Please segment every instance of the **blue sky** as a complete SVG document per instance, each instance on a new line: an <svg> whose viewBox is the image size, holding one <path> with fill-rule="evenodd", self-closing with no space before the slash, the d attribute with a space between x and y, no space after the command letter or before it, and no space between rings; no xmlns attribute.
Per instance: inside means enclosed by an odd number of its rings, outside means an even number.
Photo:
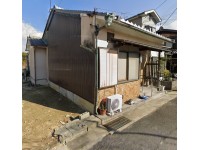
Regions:
<svg viewBox="0 0 200 150"><path fill-rule="evenodd" d="M126 18L137 14L142 12L146 10L155 9L158 13L164 22L177 7L177 1L175 0L121 0L51 0L51 6L56 5L65 9L80 10L94 10L96 7L98 11L107 12L114 12L119 15ZM23 36L22 34L23 45L22 49L24 49L24 45L26 40L26 38L29 34L32 35L41 36L45 26L49 13L50 4L50 0L22 0L22 26L23 24L22 31ZM176 29L176 15L177 13L175 12L165 25L166 26L163 27ZM160 5L162 5L158 8L156 8Z"/></svg>

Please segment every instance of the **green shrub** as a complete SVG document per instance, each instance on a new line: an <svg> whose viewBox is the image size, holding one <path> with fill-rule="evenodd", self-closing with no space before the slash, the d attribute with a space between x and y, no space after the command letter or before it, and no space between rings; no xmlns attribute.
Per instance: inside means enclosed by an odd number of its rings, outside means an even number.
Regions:
<svg viewBox="0 0 200 150"><path fill-rule="evenodd" d="M165 69L163 73L164 73L164 79L168 81L170 80L171 76L172 76L170 71L166 69Z"/></svg>

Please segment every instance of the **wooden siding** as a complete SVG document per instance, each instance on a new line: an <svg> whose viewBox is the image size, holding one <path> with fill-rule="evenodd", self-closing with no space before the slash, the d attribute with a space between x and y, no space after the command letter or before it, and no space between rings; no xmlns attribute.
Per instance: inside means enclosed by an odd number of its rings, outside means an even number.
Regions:
<svg viewBox="0 0 200 150"><path fill-rule="evenodd" d="M95 83L95 77L94 54L80 47L81 43L81 20L80 15L59 14L55 13L49 28L47 39L48 39L48 46L49 68L49 80L54 83L65 89L70 91L85 99L93 104L94 102L95 93L94 89Z"/></svg>

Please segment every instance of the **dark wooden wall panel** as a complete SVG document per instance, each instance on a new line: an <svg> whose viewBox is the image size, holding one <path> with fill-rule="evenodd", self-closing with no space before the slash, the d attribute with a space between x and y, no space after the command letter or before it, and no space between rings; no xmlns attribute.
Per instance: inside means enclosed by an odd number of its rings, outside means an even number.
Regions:
<svg viewBox="0 0 200 150"><path fill-rule="evenodd" d="M95 94L94 96L95 76L94 55L82 48L80 48L81 40L81 19L79 15L56 14L55 13L48 32L48 42L49 64L49 80L66 89L76 94L94 104L94 100Z"/></svg>

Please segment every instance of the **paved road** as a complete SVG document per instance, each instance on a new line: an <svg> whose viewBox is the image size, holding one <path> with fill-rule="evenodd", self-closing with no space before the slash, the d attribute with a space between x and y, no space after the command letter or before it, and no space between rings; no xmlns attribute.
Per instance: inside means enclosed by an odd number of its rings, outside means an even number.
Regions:
<svg viewBox="0 0 200 150"><path fill-rule="evenodd" d="M92 149L93 150L176 150L177 148L177 99L174 99L165 105L155 112L147 116L124 130L120 132L114 133L116 134L106 136L103 140L95 145Z"/></svg>

